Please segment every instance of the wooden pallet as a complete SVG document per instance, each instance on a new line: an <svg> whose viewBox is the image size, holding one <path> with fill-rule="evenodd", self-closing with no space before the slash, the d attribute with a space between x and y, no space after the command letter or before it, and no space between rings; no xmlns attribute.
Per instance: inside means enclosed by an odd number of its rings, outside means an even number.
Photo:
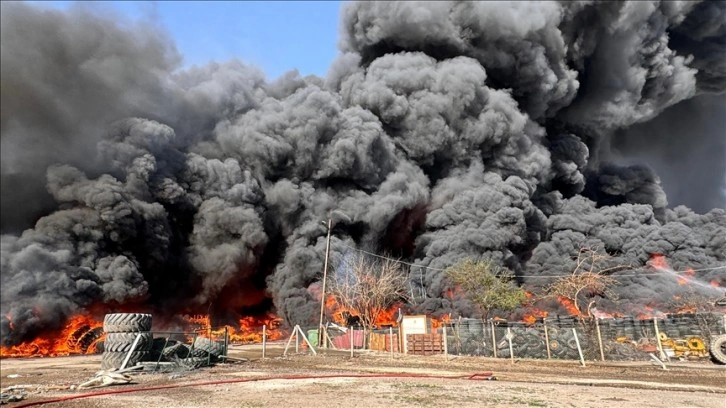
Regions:
<svg viewBox="0 0 726 408"><path fill-rule="evenodd" d="M370 346L371 350L386 351L391 351L391 342L393 345L393 352L399 352L398 343L398 338L396 334L393 335L393 341L391 341L391 335L387 334L372 333L370 337Z"/></svg>
<svg viewBox="0 0 726 408"><path fill-rule="evenodd" d="M407 336L407 350L408 354L421 355L427 355L440 354L444 352L444 337L440 334L411 334Z"/></svg>

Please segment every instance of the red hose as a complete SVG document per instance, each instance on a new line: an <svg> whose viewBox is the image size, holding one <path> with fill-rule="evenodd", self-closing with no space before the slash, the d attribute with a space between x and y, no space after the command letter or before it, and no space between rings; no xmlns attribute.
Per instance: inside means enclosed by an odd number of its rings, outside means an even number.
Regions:
<svg viewBox="0 0 726 408"><path fill-rule="evenodd" d="M309 375L294 375L263 377L240 379L222 380L192 383L157 386L105 391L62 397L48 400L30 402L14 406L20 408L66 401L84 398L107 395L159 390L186 387L225 384L272 380L326 379L331 378L423 378L485 380L493 379L493 375L490 371L484 373L477 373L469 375L449 376L403 373L399 374L388 373L378 374L353 374Z"/></svg>

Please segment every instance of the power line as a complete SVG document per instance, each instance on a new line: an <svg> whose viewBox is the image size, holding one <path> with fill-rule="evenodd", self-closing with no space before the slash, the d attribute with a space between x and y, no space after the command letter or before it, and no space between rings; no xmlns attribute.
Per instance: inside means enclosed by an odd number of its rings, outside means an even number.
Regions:
<svg viewBox="0 0 726 408"><path fill-rule="evenodd" d="M378 254L353 247L341 242L340 244L345 247L368 255L394 262L410 266L411 267L421 268L429 270L441 271L445 271L445 269L416 264L403 261ZM726 269L726 265L696 269L690 269L678 271L671 271L673 274L679 274L713 270ZM608 275L616 278L623 277L634 277L655 276L660 274L646 273L638 273L620 274L614 273ZM561 275L515 275L519 278L560 278L570 275L568 274Z"/></svg>

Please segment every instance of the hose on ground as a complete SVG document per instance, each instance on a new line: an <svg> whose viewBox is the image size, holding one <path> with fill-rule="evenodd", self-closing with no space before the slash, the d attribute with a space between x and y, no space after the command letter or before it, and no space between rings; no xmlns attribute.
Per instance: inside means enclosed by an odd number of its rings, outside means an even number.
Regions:
<svg viewBox="0 0 726 408"><path fill-rule="evenodd" d="M319 375L298 375L276 376L223 380L156 386L94 392L90 393L60 397L53 399L23 403L14 407L16 408L29 407L44 404L48 404L91 397L138 392L159 390L188 387L240 383L275 380L329 379L334 378L423 378L461 380L461 379L474 380L489 380L494 379L492 372L479 373L451 376L433 375L409 373L390 373L368 374L341 374Z"/></svg>

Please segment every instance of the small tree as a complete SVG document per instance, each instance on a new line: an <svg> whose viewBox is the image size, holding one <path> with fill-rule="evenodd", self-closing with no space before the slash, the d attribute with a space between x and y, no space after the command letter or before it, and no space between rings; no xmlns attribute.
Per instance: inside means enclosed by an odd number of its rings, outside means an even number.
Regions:
<svg viewBox="0 0 726 408"><path fill-rule="evenodd" d="M680 313L693 313L700 330L706 340L710 341L713 335L713 327L717 327L722 318L715 303L718 297L714 295L709 296L708 294L700 293L696 290L689 290L688 292L674 297L671 306Z"/></svg>
<svg viewBox="0 0 726 408"><path fill-rule="evenodd" d="M367 330L372 328L382 312L390 308L397 302L405 300L407 278L399 262L389 259L378 260L360 255L340 262L336 272L329 279L330 292L338 304L359 316L362 325Z"/></svg>
<svg viewBox="0 0 726 408"><path fill-rule="evenodd" d="M614 271L628 268L628 265L618 265L606 267L602 265L611 259L609 255L599 253L596 249L584 247L578 251L575 267L571 274L558 279L545 288L545 297L565 298L573 304L579 316L585 315L592 317L591 307L594 303L593 298L598 296L612 300L617 300L617 295L612 289L619 281L606 274ZM585 313L582 312L585 305Z"/></svg>
<svg viewBox="0 0 726 408"><path fill-rule="evenodd" d="M445 274L450 281L465 293L467 298L479 311L484 319L488 319L491 312L496 309L505 311L514 309L526 302L527 298L525 291L518 286L514 280L514 274L508 269L500 266L488 259L476 261L467 259L446 269Z"/></svg>

